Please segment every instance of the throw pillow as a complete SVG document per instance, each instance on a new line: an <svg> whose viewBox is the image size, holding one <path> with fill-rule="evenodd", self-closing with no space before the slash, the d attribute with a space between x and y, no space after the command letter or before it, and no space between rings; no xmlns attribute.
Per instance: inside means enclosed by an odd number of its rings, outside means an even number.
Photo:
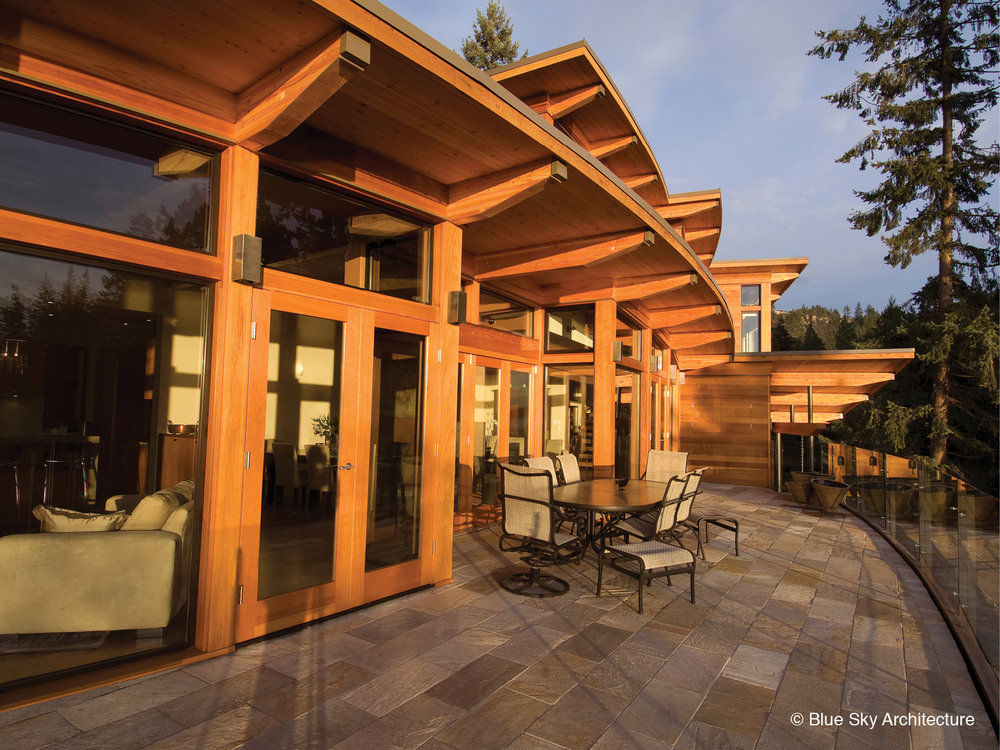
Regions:
<svg viewBox="0 0 1000 750"><path fill-rule="evenodd" d="M143 498L122 526L122 531L143 530L159 530L170 515L181 504L178 498L170 494L157 492Z"/></svg>
<svg viewBox="0 0 1000 750"><path fill-rule="evenodd" d="M46 532L86 532L115 531L120 529L129 515L122 511L108 514L79 512L67 509L55 508L49 508L42 505L38 505L33 508L32 514L41 522L41 531Z"/></svg>

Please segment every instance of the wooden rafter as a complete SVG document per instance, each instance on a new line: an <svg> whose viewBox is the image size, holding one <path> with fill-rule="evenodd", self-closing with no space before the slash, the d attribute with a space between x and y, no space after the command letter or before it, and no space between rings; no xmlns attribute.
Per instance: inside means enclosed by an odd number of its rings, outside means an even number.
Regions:
<svg viewBox="0 0 1000 750"><path fill-rule="evenodd" d="M603 160L605 158L619 152L635 144L639 141L635 135L630 135L619 137L611 138L593 143L590 148L591 153L595 158Z"/></svg>
<svg viewBox="0 0 1000 750"><path fill-rule="evenodd" d="M654 329L675 327L698 320L722 314L722 305L696 305L685 307L652 311L648 318L649 326Z"/></svg>
<svg viewBox="0 0 1000 750"><path fill-rule="evenodd" d="M699 201L656 206L655 210L667 221L687 218L719 207L720 199L712 199Z"/></svg>
<svg viewBox="0 0 1000 750"><path fill-rule="evenodd" d="M353 32L344 31L334 37L322 40L301 53L280 68L248 87L238 95L235 138L242 146L254 150L268 146L288 135L311 115L355 74L365 70L370 63L371 50L370 43Z"/></svg>
<svg viewBox="0 0 1000 750"><path fill-rule="evenodd" d="M628 178L623 180L628 187L633 190L641 189L641 188L655 183L659 179L657 174L651 173Z"/></svg>
<svg viewBox="0 0 1000 750"><path fill-rule="evenodd" d="M645 230L618 235L594 237L564 242L515 249L485 256L477 264L476 280L480 281L572 267L593 265L613 259L643 246L652 245L655 239L653 231Z"/></svg>
<svg viewBox="0 0 1000 750"><path fill-rule="evenodd" d="M547 101L546 113L554 120L564 117L582 107L605 95L606 91L605 86L597 84L583 87L569 91L556 94L549 94Z"/></svg>
<svg viewBox="0 0 1000 750"><path fill-rule="evenodd" d="M698 275L693 273L676 273L649 276L631 277L615 280L612 294L612 298L618 301L636 300L679 289L689 285L694 285L698 283Z"/></svg>
<svg viewBox="0 0 1000 750"><path fill-rule="evenodd" d="M684 237L688 244L699 241L714 240L717 242L720 235L720 228L716 227L714 228L693 230L685 229L684 233Z"/></svg>
<svg viewBox="0 0 1000 750"><path fill-rule="evenodd" d="M688 349L706 344L730 340L732 337L732 331L716 331L681 333L670 333L670 349L675 350Z"/></svg>
<svg viewBox="0 0 1000 750"><path fill-rule="evenodd" d="M564 182L568 175L567 166L559 160L547 159L452 184L449 189L448 220L457 224L466 224L492 217L517 204L544 189L549 182Z"/></svg>
<svg viewBox="0 0 1000 750"><path fill-rule="evenodd" d="M846 388L871 386L893 381L895 373L889 372L779 372L771 375L771 387L803 387L814 386Z"/></svg>

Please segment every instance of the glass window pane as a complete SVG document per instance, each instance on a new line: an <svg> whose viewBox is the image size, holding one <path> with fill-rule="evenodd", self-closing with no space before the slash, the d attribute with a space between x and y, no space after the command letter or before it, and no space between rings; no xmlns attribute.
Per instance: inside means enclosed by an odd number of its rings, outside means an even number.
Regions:
<svg viewBox="0 0 1000 750"><path fill-rule="evenodd" d="M530 406L530 373L511 370L510 377L510 412L508 456L511 461L528 456L527 446Z"/></svg>
<svg viewBox="0 0 1000 750"><path fill-rule="evenodd" d="M741 306L759 306L761 303L761 289L760 285L743 285L741 288Z"/></svg>
<svg viewBox="0 0 1000 750"><path fill-rule="evenodd" d="M592 305L583 307L548 309L546 316L546 350L551 352L568 351L589 351L594 349L594 309Z"/></svg>
<svg viewBox="0 0 1000 750"><path fill-rule="evenodd" d="M576 456L581 467L590 472L593 467L593 367L547 367L546 381L544 453L549 454L572 453Z"/></svg>
<svg viewBox="0 0 1000 750"><path fill-rule="evenodd" d="M473 503L478 506L492 506L497 500L497 479L499 399L499 388L500 370L496 368L477 366L476 370L475 383L475 406L473 430Z"/></svg>
<svg viewBox="0 0 1000 750"><path fill-rule="evenodd" d="M368 522L365 569L371 571L419 557L419 526L424 374L424 338L417 335L376 328L374 345L371 434L371 471L369 487Z"/></svg>
<svg viewBox="0 0 1000 750"><path fill-rule="evenodd" d="M641 329L639 329L632 323L619 317L616 326L616 340L622 345L622 358L638 359L641 353Z"/></svg>
<svg viewBox="0 0 1000 750"><path fill-rule="evenodd" d="M206 294L202 286L132 272L32 256L4 246L0 251L0 558L6 567L2 641L16 652L3 653L0 684L188 642L193 615L199 515L196 488L206 339ZM146 495L162 490L172 506L176 545L147 547L137 536L129 553L105 544L132 534L149 534L114 513L131 513ZM99 534L52 534L57 528L70 530L76 521L46 516L49 508L92 514L80 522L85 528L121 529ZM143 571L164 566L167 591L152 597ZM90 545L86 554L67 542L76 540ZM114 587L116 606L107 605L109 585ZM68 543L65 547L50 547L56 535ZM38 582L45 581L45 596L38 596ZM162 627L157 636L145 631Z"/></svg>
<svg viewBox="0 0 1000 750"><path fill-rule="evenodd" d="M99 120L2 95L0 107L0 207L27 212L186 249L201 251L207 250L212 155L173 141Z"/></svg>
<svg viewBox="0 0 1000 750"><path fill-rule="evenodd" d="M760 339L760 312L742 314L742 352L759 352L761 344Z"/></svg>
<svg viewBox="0 0 1000 750"><path fill-rule="evenodd" d="M617 367L615 388L616 404L615 435L615 476L625 478L638 478L639 406L638 402L639 386L639 375Z"/></svg>
<svg viewBox="0 0 1000 750"><path fill-rule="evenodd" d="M510 333L531 338L533 334L533 310L526 306L509 300L481 289L480 294L480 324Z"/></svg>
<svg viewBox="0 0 1000 750"><path fill-rule="evenodd" d="M311 278L373 291L402 299L427 302L429 295L430 229L373 207L363 205L316 186L263 171L260 175L258 198L257 234L262 239L262 263L264 267Z"/></svg>
<svg viewBox="0 0 1000 750"><path fill-rule="evenodd" d="M343 326L341 322L273 310L271 314L269 344L260 547L257 598L263 599L333 581L335 516L341 384Z"/></svg>

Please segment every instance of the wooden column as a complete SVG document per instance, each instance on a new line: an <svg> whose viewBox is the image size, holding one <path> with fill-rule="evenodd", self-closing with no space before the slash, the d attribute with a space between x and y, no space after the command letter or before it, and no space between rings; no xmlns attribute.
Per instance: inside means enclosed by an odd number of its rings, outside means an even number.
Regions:
<svg viewBox="0 0 1000 750"><path fill-rule="evenodd" d="M594 395L594 478L614 477L615 449L615 364L612 359L614 342L616 337L616 303L612 300L598 300L595 304Z"/></svg>
<svg viewBox="0 0 1000 750"><path fill-rule="evenodd" d="M772 350L771 332L773 303L771 300L771 282L761 282L761 352L768 352Z"/></svg>
<svg viewBox="0 0 1000 750"><path fill-rule="evenodd" d="M647 454L651 447L652 420L654 416L651 397L652 373L650 366L650 360L652 353L652 329L642 329L640 360L643 366L640 375L639 397L640 429L638 444L639 454L637 464L639 472L638 476L642 476L645 471Z"/></svg>
<svg viewBox="0 0 1000 750"><path fill-rule="evenodd" d="M434 269L433 280L434 302L439 305L442 312L442 323L432 327L432 356L428 374L438 395L436 407L428 416L428 426L436 446L434 461L434 514L433 525L435 541L430 583L441 584L451 580L456 447L455 432L457 428L458 410L456 395L458 388L459 326L446 323L448 293L461 289L462 229L455 225L447 222L434 226ZM463 401L473 398L472 391L463 389ZM478 293L475 307L478 320Z"/></svg>
<svg viewBox="0 0 1000 750"><path fill-rule="evenodd" d="M537 364L534 368L534 373L532 377L531 414L529 433L529 454L533 456L544 456L545 424L545 410L546 388L545 367L541 364L545 343L545 315L544 310L539 308L533 311L533 335L538 341Z"/></svg>
<svg viewBox="0 0 1000 750"><path fill-rule="evenodd" d="M245 458L245 425L250 347L251 287L233 282L228 275L214 286L214 299L208 417L206 428L206 456L195 647L203 651L212 651L232 646L235 640L235 608L237 604L237 579ZM258 157L247 150L235 146L226 149L221 156L217 200L217 225L215 243L223 268L230 269L232 260L233 236L244 233L254 235L257 199Z"/></svg>

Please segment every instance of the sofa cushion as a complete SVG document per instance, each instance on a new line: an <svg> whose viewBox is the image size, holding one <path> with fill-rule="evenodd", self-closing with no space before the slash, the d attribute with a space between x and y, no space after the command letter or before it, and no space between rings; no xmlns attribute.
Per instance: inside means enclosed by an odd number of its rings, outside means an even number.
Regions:
<svg viewBox="0 0 1000 750"><path fill-rule="evenodd" d="M160 530L170 515L181 505L181 500L176 493L161 491L147 496L142 499L121 527L122 531L145 530Z"/></svg>
<svg viewBox="0 0 1000 750"><path fill-rule="evenodd" d="M128 518L128 514L123 511L108 514L100 513L87 513L58 508L49 508L42 505L38 505L33 508L32 513L41 523L41 532L80 532L113 531L120 529Z"/></svg>
<svg viewBox="0 0 1000 750"><path fill-rule="evenodd" d="M191 504L184 504L173 511L161 527L161 530L170 532L175 534L184 539L186 532L186 526L190 516Z"/></svg>

